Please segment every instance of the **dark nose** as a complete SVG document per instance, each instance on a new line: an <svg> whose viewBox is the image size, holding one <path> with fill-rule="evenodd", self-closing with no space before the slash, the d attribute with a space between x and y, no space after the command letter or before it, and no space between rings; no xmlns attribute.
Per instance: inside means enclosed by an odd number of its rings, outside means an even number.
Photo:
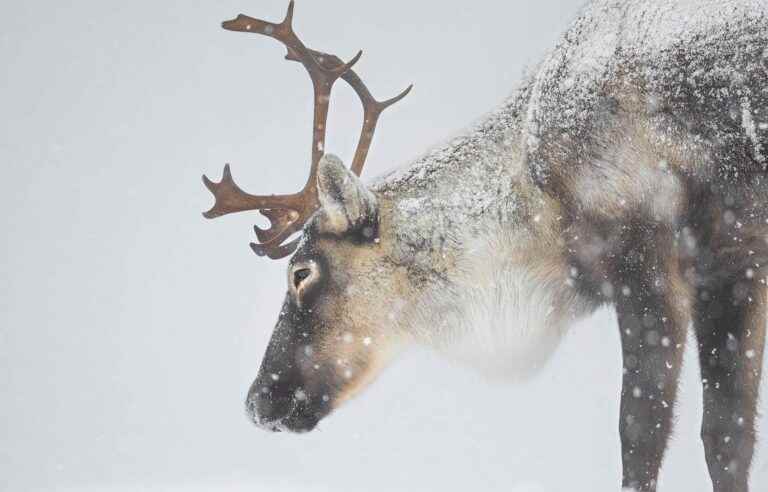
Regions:
<svg viewBox="0 0 768 492"><path fill-rule="evenodd" d="M277 431L274 424L290 415L296 405L293 386L287 381L274 380L274 375L270 374L265 377L260 376L250 387L246 401L246 411L253 422L260 426L269 428Z"/></svg>

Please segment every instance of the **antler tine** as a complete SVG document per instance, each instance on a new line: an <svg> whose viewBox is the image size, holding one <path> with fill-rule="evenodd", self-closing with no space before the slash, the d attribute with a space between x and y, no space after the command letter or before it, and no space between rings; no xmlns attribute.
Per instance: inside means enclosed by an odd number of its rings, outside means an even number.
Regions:
<svg viewBox="0 0 768 492"><path fill-rule="evenodd" d="M206 175L202 177L204 183L214 196L215 200L214 206L202 214L207 218L214 218L232 213L269 208L281 208L294 209L297 205L300 197L296 194L288 195L271 195L267 196L253 195L243 191L233 180L229 164L224 167L221 181L213 182Z"/></svg>
<svg viewBox="0 0 768 492"><path fill-rule="evenodd" d="M301 238L297 238L286 244L273 247L268 247L265 245L252 242L250 244L251 249L259 256L266 256L272 259L280 259L289 255L294 252L298 245Z"/></svg>
<svg viewBox="0 0 768 492"><path fill-rule="evenodd" d="M300 214L294 210L278 209L266 209L259 212L270 221L270 227L267 229L263 229L256 225L253 226L255 234L260 242L265 243L274 237L298 219Z"/></svg>
<svg viewBox="0 0 768 492"><path fill-rule="evenodd" d="M203 214L208 219L242 211L257 210L270 221L270 227L264 230L254 225L254 230L261 245L252 245L252 249L261 256L266 255L273 259L285 257L293 251L286 248L291 244L296 247L297 241L281 246L280 244L293 234L298 231L317 208L312 200L308 200L308 196L305 190L297 194L263 196L251 195L241 190L233 180L228 163L224 168L222 180L217 183L210 180L207 176L203 176L203 181L206 187L214 194L215 204L211 209ZM281 256L273 256L279 253L286 253Z"/></svg>
<svg viewBox="0 0 768 492"><path fill-rule="evenodd" d="M412 84L395 97L379 102L372 95L363 81L354 70L350 69L341 74L341 78L353 88L361 101L364 110L363 125L351 168L356 175L360 175L368 153L380 115L387 108L404 98L413 88ZM307 49L325 69L332 69L344 63L337 56L318 51ZM287 60L301 62L300 57L288 47Z"/></svg>
<svg viewBox="0 0 768 492"><path fill-rule="evenodd" d="M364 110L364 121L360 136L352 164L351 169L357 176L360 176L365 163L380 115L387 108L404 98L413 89L412 83L398 95L380 103L371 97L368 101L361 99ZM358 78L360 85L365 87L362 81Z"/></svg>

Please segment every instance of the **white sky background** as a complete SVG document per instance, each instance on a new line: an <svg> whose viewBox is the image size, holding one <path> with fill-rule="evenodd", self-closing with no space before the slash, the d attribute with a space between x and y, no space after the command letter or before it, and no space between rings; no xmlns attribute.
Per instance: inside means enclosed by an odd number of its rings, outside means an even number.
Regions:
<svg viewBox="0 0 768 492"><path fill-rule="evenodd" d="M256 258L248 247L254 216L242 215L208 222L199 215L212 201L199 179L203 171L218 179L223 164L230 161L239 184L256 194L298 190L306 178L311 128L311 88L301 66L281 61L284 51L274 40L220 30L219 23L240 13L279 21L288 0L194 2L170 1L29 1L0 5L0 166L0 229L3 235L0 269L0 490L134 491L390 491L615 491L619 482L618 400L620 381L619 339L612 313L604 312L576 326L543 374L533 382L515 386L491 384L424 351L414 350L390 369L369 391L321 424L319 431L303 436L264 433L244 418L243 399L256 371L284 295L285 263ZM372 177L407 161L490 110L511 91L526 65L534 64L576 14L581 0L498 1L400 0L374 1L298 0L295 26L310 46L348 58L361 47L365 53L357 68L376 96L386 98L415 82L413 94L383 116L364 176ZM662 490L705 490L710 488L698 435L701 410L696 361L688 351L677 429L662 476ZM327 148L349 160L359 131L359 104L347 87L335 92ZM768 486L768 439L763 440L753 468L753 486Z"/></svg>

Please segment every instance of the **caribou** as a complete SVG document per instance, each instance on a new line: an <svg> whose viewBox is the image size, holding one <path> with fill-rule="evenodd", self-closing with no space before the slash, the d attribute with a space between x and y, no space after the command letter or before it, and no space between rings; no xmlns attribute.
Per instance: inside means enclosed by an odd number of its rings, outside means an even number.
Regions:
<svg viewBox="0 0 768 492"><path fill-rule="evenodd" d="M216 199L206 218L257 210L269 220L270 228L255 227L256 241L250 245L258 255L276 259L289 256L286 295L258 375L246 398L247 413L256 425L272 431L305 432L368 385L408 344L424 344L490 375L511 378L529 377L550 358L570 325L604 305L616 310L623 362L619 423L624 488L654 492L669 436L687 333L692 330L699 356L704 408L701 436L714 491L746 491L755 441L755 419L765 340L768 249L768 8L762 0L594 0L582 10L558 43L499 106L476 125L406 165L364 184L360 177L381 112L408 95L410 87L390 100L377 101L353 68L361 53L346 61L306 46L292 28L294 4L291 0L285 18L276 24L243 15L222 24L225 29L271 37L286 46L288 60L303 64L315 90L309 179L299 193L284 195L252 195L239 188L226 165L221 181L203 180ZM324 148L331 89L339 78L350 85L361 101L364 115L358 146L349 168Z"/></svg>

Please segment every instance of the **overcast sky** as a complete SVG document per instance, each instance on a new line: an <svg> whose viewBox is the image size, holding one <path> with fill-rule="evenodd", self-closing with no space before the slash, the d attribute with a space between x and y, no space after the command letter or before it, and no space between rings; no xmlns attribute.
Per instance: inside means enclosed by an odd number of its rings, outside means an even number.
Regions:
<svg viewBox="0 0 768 492"><path fill-rule="evenodd" d="M535 382L512 386L492 384L423 350L413 350L391 368L369 391L321 424L319 431L303 436L264 433L247 422L242 405L279 310L285 287L285 263L256 258L248 247L254 217L246 215L207 221L199 214L212 203L199 178L203 172L216 177L228 161L243 187L257 194L298 190L306 178L310 139L311 89L300 66L282 61L283 49L273 40L220 30L219 23L240 13L280 20L288 0L194 2L149 0L60 2L27 0L0 5L0 164L1 231L0 299L0 489L17 492L44 490L114 490L421 491L615 491L619 482L618 397L621 377L619 343L613 315L605 311L574 327L552 362ZM357 68L377 97L387 98L414 82L412 95L383 116L364 176L371 177L403 163L471 123L502 100L576 15L581 0L498 1L410 0L364 1L297 1L295 26L310 46L348 58L361 48L365 53ZM706 490L709 485L698 433L701 410L696 362L688 352L677 430L662 477L663 490ZM359 129L359 104L347 88L335 92L327 149L349 160ZM754 465L753 484L768 484L768 446L764 439Z"/></svg>

